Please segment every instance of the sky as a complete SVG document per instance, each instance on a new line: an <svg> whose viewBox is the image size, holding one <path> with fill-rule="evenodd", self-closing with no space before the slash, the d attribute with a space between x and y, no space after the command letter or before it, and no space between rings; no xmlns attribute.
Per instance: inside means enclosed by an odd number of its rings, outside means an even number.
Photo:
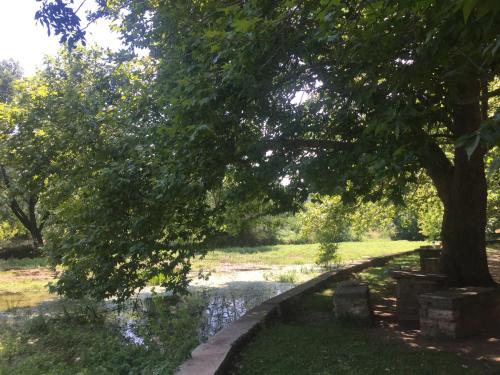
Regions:
<svg viewBox="0 0 500 375"><path fill-rule="evenodd" d="M34 16L39 7L40 3L35 0L0 0L0 60L12 58L18 61L22 67L25 75L32 75L43 62L44 55L55 55L60 48L59 37L47 35L47 30L35 21ZM86 39L89 45L94 44L115 50L120 49L121 43L117 34L109 30L109 23L105 20L100 20L87 29ZM93 0L87 0L78 13L85 25L85 11L92 8L95 4ZM75 5L79 6L79 0L75 0Z"/></svg>

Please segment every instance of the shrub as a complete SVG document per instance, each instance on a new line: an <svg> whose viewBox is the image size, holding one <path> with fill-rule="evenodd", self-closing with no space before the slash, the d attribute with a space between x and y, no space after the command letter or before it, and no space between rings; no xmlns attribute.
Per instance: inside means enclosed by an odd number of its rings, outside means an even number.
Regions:
<svg viewBox="0 0 500 375"><path fill-rule="evenodd" d="M342 204L340 196L324 196L314 195L311 200L304 205L304 211L299 214L302 225L300 234L304 237L320 243L319 253L316 262L322 265L327 266L336 261L336 252L338 243L348 238L349 227L349 218L348 213L350 209L347 205Z"/></svg>
<svg viewBox="0 0 500 375"><path fill-rule="evenodd" d="M292 244L305 243L307 240L300 235L300 224L295 215L288 213L275 215L264 215L250 219L244 222L238 222L237 225L229 225L230 223L224 226L224 231L206 241L206 247L235 247L256 246L282 244Z"/></svg>
<svg viewBox="0 0 500 375"><path fill-rule="evenodd" d="M316 263L327 268L331 267L331 266L340 262L340 258L337 253L338 247L338 243L321 243L319 247L318 254L316 259Z"/></svg>
<svg viewBox="0 0 500 375"><path fill-rule="evenodd" d="M408 209L403 207L399 207L396 212L393 222L394 226L394 234L390 238L397 240L409 240L413 241L418 240L422 240L424 237L420 231L419 232L418 219L416 213Z"/></svg>
<svg viewBox="0 0 500 375"><path fill-rule="evenodd" d="M277 278L277 281L281 283L289 283L294 284L298 282L299 278L299 277L296 271L285 271L287 272L280 273Z"/></svg>
<svg viewBox="0 0 500 375"><path fill-rule="evenodd" d="M13 241L2 241L0 244L0 259L5 259L14 258L18 259L25 258L33 258L39 256L40 254L39 250L35 248L31 242L27 240L15 240Z"/></svg>

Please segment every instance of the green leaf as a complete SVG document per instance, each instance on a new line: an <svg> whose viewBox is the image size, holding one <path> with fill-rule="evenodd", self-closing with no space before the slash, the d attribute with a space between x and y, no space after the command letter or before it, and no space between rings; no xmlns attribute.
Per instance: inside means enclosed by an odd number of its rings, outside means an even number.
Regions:
<svg viewBox="0 0 500 375"><path fill-rule="evenodd" d="M241 32L249 32L254 24L256 23L256 19L248 19L244 18L242 19L238 19L233 22L233 26L236 31Z"/></svg>
<svg viewBox="0 0 500 375"><path fill-rule="evenodd" d="M464 22L467 23L469 17L472 11L476 5L478 1L479 0L467 0L465 1L464 2L462 8L464 18Z"/></svg>

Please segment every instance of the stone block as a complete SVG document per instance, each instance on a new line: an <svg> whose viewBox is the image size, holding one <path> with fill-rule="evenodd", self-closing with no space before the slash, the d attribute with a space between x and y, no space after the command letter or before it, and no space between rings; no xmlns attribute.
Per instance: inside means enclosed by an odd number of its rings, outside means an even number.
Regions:
<svg viewBox="0 0 500 375"><path fill-rule="evenodd" d="M420 327L423 334L429 336L439 338L460 339L478 334L500 324L500 289L494 288L490 288L468 287L469 288L453 288L424 294L419 297L420 307Z"/></svg>
<svg viewBox="0 0 500 375"><path fill-rule="evenodd" d="M423 273L438 274L440 270L440 258L434 257L428 257L421 259L421 270Z"/></svg>
<svg viewBox="0 0 500 375"><path fill-rule="evenodd" d="M373 317L373 312L371 307L369 289L367 284L354 280L350 280L339 283L336 288L333 297L335 316L338 318L345 318L357 320L366 323L372 323Z"/></svg>
<svg viewBox="0 0 500 375"><path fill-rule="evenodd" d="M396 310L396 314L399 321L418 321L420 316L420 306L418 298L421 294L437 291L442 288L446 279L446 276L438 274L425 274L415 271L392 271L391 275L397 282L396 295L397 299Z"/></svg>
<svg viewBox="0 0 500 375"><path fill-rule="evenodd" d="M439 273L432 271L428 270L427 267L435 267L434 261L429 262L425 259L433 258L437 258L439 263L440 256L441 258L442 251L441 247L435 246L423 246L418 249L418 251L420 258L420 264L421 272L426 273ZM439 264L437 265L438 269L439 269Z"/></svg>
<svg viewBox="0 0 500 375"><path fill-rule="evenodd" d="M430 319L443 320L447 320L452 321L457 319L460 315L460 311L452 310L448 310L438 309L428 308L426 316Z"/></svg>

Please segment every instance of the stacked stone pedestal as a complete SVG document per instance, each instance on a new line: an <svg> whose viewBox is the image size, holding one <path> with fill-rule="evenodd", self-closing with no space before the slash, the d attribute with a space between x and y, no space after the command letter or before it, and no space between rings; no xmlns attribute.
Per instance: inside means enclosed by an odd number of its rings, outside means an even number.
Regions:
<svg viewBox="0 0 500 375"><path fill-rule="evenodd" d="M367 324L372 324L373 320L373 313L370 302L369 287L368 289L368 284L353 280L340 282L335 289L333 297L335 316L340 319L344 319L355 320Z"/></svg>
<svg viewBox="0 0 500 375"><path fill-rule="evenodd" d="M396 294L397 298L396 315L399 321L418 321L420 317L419 311L420 307L418 297L422 294L433 292L442 289L446 280L446 276L438 274L426 274L415 271L392 271L391 275L397 282L397 287Z"/></svg>
<svg viewBox="0 0 500 375"><path fill-rule="evenodd" d="M423 259L421 259L421 264L423 265L422 269L422 273L423 272L431 274L438 274L440 271L440 258L426 257Z"/></svg>
<svg viewBox="0 0 500 375"><path fill-rule="evenodd" d="M431 246L423 246L418 249L418 251L420 258L420 268L422 273L439 273L439 267L440 263L439 263L442 251L441 247Z"/></svg>
<svg viewBox="0 0 500 375"><path fill-rule="evenodd" d="M469 337L488 330L500 328L500 289L494 288L490 288L469 287L467 288L455 288L424 294L419 297L420 307L420 327L423 335L439 338L459 339Z"/></svg>

